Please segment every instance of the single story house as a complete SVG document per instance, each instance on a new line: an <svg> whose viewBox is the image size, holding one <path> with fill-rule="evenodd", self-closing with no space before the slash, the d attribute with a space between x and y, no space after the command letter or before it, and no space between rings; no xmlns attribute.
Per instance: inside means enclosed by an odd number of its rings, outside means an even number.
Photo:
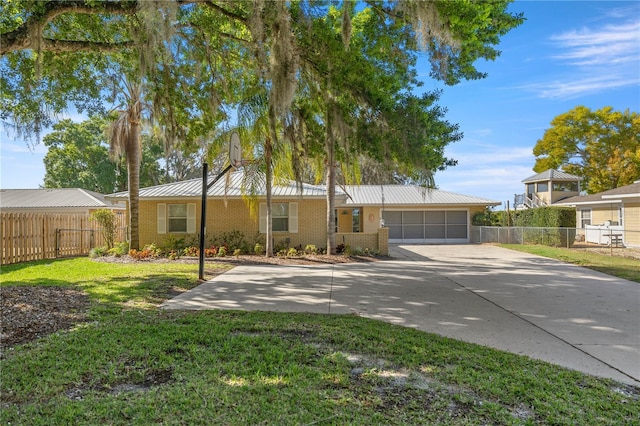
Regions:
<svg viewBox="0 0 640 426"><path fill-rule="evenodd" d="M5 213L33 213L74 214L89 214L98 209L107 208L123 213L127 205L122 200L106 201L104 195L88 190L77 188L58 188L54 189L0 189L0 212Z"/></svg>
<svg viewBox="0 0 640 426"><path fill-rule="evenodd" d="M553 205L571 206L576 208L576 227L584 229L586 241L606 244L610 243L610 238L615 240L619 238L624 245L629 246L640 247L640 179L632 184L594 194L577 196L562 200Z"/></svg>
<svg viewBox="0 0 640 426"><path fill-rule="evenodd" d="M491 200L420 187L396 185L365 185L336 188L336 242L387 253L389 243L466 243L470 241L471 216L489 206L501 204ZM201 216L202 179L194 179L140 189L140 207L139 218L140 244L160 243L167 238L195 238L199 232ZM273 229L275 244L293 247L313 244L319 247L326 247L326 188L321 185L297 184L292 181L275 184L272 189ZM259 185L252 209L246 199L244 171L235 171L226 179L221 179L208 189L206 230L207 236L237 230L250 238L259 233L266 234L266 209L264 185ZM127 191L105 196L108 201L127 201Z"/></svg>

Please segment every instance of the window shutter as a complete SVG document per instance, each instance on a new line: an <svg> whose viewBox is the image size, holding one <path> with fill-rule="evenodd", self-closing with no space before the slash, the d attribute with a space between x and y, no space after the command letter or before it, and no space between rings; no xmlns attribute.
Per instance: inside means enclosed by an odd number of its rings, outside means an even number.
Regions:
<svg viewBox="0 0 640 426"><path fill-rule="evenodd" d="M259 206L259 232L262 233L266 233L267 231L267 208L266 203L260 203Z"/></svg>
<svg viewBox="0 0 640 426"><path fill-rule="evenodd" d="M292 233L297 233L298 231L298 203L289 203L289 232Z"/></svg>
<svg viewBox="0 0 640 426"><path fill-rule="evenodd" d="M166 234L167 220L167 211L165 203L158 203L157 206L157 234Z"/></svg>
<svg viewBox="0 0 640 426"><path fill-rule="evenodd" d="M196 204L194 203L188 203L187 206L187 233L191 234L196 232Z"/></svg>

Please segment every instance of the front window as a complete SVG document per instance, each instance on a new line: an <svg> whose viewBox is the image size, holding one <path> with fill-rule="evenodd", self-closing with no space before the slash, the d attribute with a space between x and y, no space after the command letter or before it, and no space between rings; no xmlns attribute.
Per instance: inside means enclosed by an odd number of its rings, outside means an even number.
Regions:
<svg viewBox="0 0 640 426"><path fill-rule="evenodd" d="M272 230L275 232L288 232L289 228L289 203L272 203Z"/></svg>
<svg viewBox="0 0 640 426"><path fill-rule="evenodd" d="M623 224L623 210L621 206L619 209L618 207L618 225L622 226Z"/></svg>
<svg viewBox="0 0 640 426"><path fill-rule="evenodd" d="M585 228L586 225L591 225L591 211L590 209L580 210L580 215L581 221L580 219L581 228Z"/></svg>
<svg viewBox="0 0 640 426"><path fill-rule="evenodd" d="M357 232L361 232L361 220L360 209L355 207L352 211L352 232L357 233Z"/></svg>
<svg viewBox="0 0 640 426"><path fill-rule="evenodd" d="M537 186L537 192L539 193L543 192L547 192L548 190L548 183L544 182L545 183L538 183Z"/></svg>
<svg viewBox="0 0 640 426"><path fill-rule="evenodd" d="M553 185L553 191L558 192L578 192L578 182L554 182Z"/></svg>
<svg viewBox="0 0 640 426"><path fill-rule="evenodd" d="M168 231L176 233L187 233L187 204L168 204Z"/></svg>

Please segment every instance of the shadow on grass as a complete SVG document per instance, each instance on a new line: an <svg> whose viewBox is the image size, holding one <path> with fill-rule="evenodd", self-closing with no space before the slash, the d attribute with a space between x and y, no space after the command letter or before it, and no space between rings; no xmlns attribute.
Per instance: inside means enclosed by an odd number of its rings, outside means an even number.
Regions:
<svg viewBox="0 0 640 426"><path fill-rule="evenodd" d="M98 277L94 280L70 280L58 279L54 280L48 279L31 279L16 281L3 281L3 290L7 291L6 287L14 286L19 287L29 286L34 287L71 287L80 289L88 294L94 302L103 303L120 304L133 301L154 304L158 304L200 284L195 278L189 278L180 273L181 276L172 276L172 274L153 274L142 277L114 277L104 278Z"/></svg>

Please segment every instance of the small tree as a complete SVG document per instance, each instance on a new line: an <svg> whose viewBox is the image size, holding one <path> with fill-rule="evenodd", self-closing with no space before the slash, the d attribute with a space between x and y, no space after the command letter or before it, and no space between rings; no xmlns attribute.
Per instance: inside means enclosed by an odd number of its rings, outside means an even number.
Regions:
<svg viewBox="0 0 640 426"><path fill-rule="evenodd" d="M105 241L108 251L114 246L116 231L117 222L115 213L109 209L98 209L90 215L90 219L97 222L102 227L101 232Z"/></svg>

